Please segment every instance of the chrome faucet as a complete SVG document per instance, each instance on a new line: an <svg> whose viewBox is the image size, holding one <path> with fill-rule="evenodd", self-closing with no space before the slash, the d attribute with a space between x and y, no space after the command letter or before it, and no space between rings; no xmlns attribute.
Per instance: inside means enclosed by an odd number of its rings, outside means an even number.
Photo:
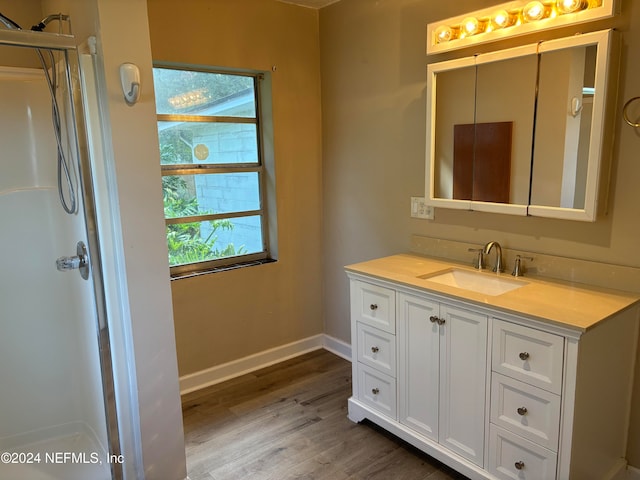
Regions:
<svg viewBox="0 0 640 480"><path fill-rule="evenodd" d="M483 248L469 248L468 251L477 253L472 264L474 268L478 269L479 270L483 270L485 267Z"/></svg>
<svg viewBox="0 0 640 480"><path fill-rule="evenodd" d="M531 261L535 260L532 258L534 257L529 257L521 255L516 255L516 257L513 270L511 274L512 275L518 277L518 276L522 276L526 270L525 267L521 264L521 260L523 259Z"/></svg>
<svg viewBox="0 0 640 480"><path fill-rule="evenodd" d="M487 243L484 247L483 252L487 256L495 246L496 254L496 259L493 271L499 273L503 272L504 268L502 262L502 249L499 243L495 241L492 241Z"/></svg>

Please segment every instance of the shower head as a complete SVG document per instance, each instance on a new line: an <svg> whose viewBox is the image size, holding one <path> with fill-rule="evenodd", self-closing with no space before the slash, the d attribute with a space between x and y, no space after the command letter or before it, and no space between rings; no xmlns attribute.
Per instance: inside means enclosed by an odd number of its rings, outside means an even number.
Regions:
<svg viewBox="0 0 640 480"><path fill-rule="evenodd" d="M43 19L37 24L32 26L31 29L33 31L43 31L46 27L51 21L56 20L60 22L69 20L69 15L59 13L57 14L53 14L49 15Z"/></svg>
<svg viewBox="0 0 640 480"><path fill-rule="evenodd" d="M4 25L6 28L10 29L21 30L21 28L17 23L0 13L0 23Z"/></svg>

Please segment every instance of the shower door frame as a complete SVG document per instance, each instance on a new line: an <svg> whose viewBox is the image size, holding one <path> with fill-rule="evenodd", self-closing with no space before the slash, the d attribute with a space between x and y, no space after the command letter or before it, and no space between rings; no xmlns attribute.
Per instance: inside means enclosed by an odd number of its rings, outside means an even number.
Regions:
<svg viewBox="0 0 640 480"><path fill-rule="evenodd" d="M71 66L69 56L70 52L76 55L75 63L79 83L80 79L80 56L75 37L71 35L36 32L25 30L8 30L0 29L0 45L5 46L52 50L63 53L65 61L65 76L69 91L71 121L66 123L74 130L73 143L77 156L77 164L79 179L79 192L83 201L83 213L89 253L89 261L93 286L97 333L97 343L101 373L101 381L104 403L109 459L116 459L110 462L112 480L123 479L122 457L118 424L118 412L116 400L113 365L104 285L95 200L82 107L82 98L76 99L75 93L82 97L81 85L72 83Z"/></svg>

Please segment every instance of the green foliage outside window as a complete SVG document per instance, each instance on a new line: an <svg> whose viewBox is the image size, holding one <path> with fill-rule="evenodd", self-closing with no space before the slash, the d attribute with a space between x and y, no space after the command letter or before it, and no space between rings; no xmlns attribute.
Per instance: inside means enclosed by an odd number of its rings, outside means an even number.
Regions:
<svg viewBox="0 0 640 480"><path fill-rule="evenodd" d="M200 221L198 216L216 213L200 206L197 195L194 175L177 175L165 174L162 179L165 219L196 217L188 223L175 223L167 224L167 242L169 254L169 264L173 266L206 261L245 254L247 250L244 246L237 248L231 243L220 245L219 234L234 230L234 222L228 219ZM165 68L154 68L154 79L157 114L187 114L194 115L213 104L252 88L255 80L248 76ZM174 128L169 123L159 130L161 165L178 164L189 164L193 162L192 151L194 144L191 129ZM255 103L251 104L253 111L247 115L255 116Z"/></svg>
<svg viewBox="0 0 640 480"><path fill-rule="evenodd" d="M171 266L205 261L244 254L244 246L237 249L230 243L223 247L216 245L218 239L217 232L227 230L233 230L234 226L230 220L224 219L211 221L171 224L167 225L167 239L169 258L169 262ZM196 215L207 214L198 208L198 200L194 191L181 176L163 176L162 183L165 218L177 218ZM160 134L160 151L162 164L190 162L191 150L182 140L171 134L166 135ZM205 238L201 232L201 226L208 223L212 229Z"/></svg>

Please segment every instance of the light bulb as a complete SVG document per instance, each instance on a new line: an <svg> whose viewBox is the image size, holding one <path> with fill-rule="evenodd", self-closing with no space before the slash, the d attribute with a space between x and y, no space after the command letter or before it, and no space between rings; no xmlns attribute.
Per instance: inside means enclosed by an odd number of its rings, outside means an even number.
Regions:
<svg viewBox="0 0 640 480"><path fill-rule="evenodd" d="M527 4L522 11L523 19L526 22L532 22L540 20L544 18L548 14L547 9L544 4L540 1L532 1Z"/></svg>
<svg viewBox="0 0 640 480"><path fill-rule="evenodd" d="M497 11L493 14L491 18L491 23L494 29L505 28L513 24L514 17L505 10L502 9Z"/></svg>
<svg viewBox="0 0 640 480"><path fill-rule="evenodd" d="M581 0L558 0L557 5L557 9L559 13L564 14L576 12L584 9L588 7L588 2Z"/></svg>
<svg viewBox="0 0 640 480"><path fill-rule="evenodd" d="M435 31L435 35L437 43L442 43L450 41L455 38L455 32L450 26L446 25L440 25Z"/></svg>
<svg viewBox="0 0 640 480"><path fill-rule="evenodd" d="M473 17L468 17L463 20L462 25L462 29L465 35L468 36L474 35L481 32L483 29L483 25L477 18Z"/></svg>

